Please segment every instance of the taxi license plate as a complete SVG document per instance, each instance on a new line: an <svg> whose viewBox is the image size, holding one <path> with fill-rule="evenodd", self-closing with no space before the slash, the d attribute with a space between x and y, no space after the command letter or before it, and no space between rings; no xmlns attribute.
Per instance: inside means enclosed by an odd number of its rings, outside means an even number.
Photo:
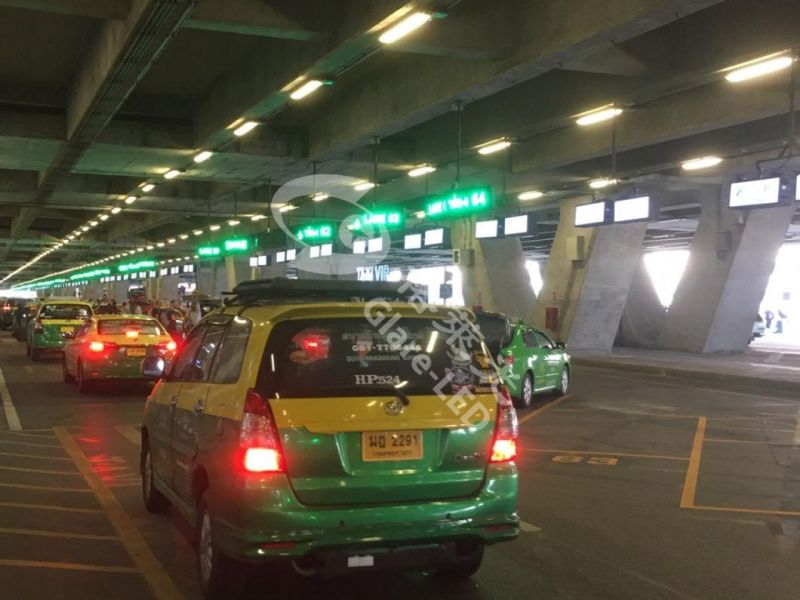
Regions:
<svg viewBox="0 0 800 600"><path fill-rule="evenodd" d="M127 357L142 357L146 356L146 349L143 347L136 347L132 348L127 348Z"/></svg>
<svg viewBox="0 0 800 600"><path fill-rule="evenodd" d="M60 327L60 332L65 333L72 332L74 328L69 326L64 326Z"/></svg>
<svg viewBox="0 0 800 600"><path fill-rule="evenodd" d="M380 432L362 432L362 460L366 462L383 461L420 460L423 456L422 431L384 431Z"/></svg>

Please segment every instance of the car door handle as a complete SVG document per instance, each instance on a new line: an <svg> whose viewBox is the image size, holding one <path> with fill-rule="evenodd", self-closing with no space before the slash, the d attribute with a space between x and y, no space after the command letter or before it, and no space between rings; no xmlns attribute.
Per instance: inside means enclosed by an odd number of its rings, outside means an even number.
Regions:
<svg viewBox="0 0 800 600"><path fill-rule="evenodd" d="M172 396L169 402L170 406L175 407L177 403L177 396L175 395L176 396Z"/></svg>
<svg viewBox="0 0 800 600"><path fill-rule="evenodd" d="M195 414L199 414L203 412L204 410L204 404L202 400L198 401L194 407L194 410Z"/></svg>

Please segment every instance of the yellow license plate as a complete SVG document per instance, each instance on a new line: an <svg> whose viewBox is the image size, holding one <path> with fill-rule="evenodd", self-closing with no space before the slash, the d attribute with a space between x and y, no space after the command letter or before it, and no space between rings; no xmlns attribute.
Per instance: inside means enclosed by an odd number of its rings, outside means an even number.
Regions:
<svg viewBox="0 0 800 600"><path fill-rule="evenodd" d="M362 458L364 462L383 461L421 460L423 456L423 440L421 431L384 431L380 432L362 432Z"/></svg>
<svg viewBox="0 0 800 600"><path fill-rule="evenodd" d="M146 348L142 347L137 347L133 348L127 348L127 357L142 357L146 356Z"/></svg>
<svg viewBox="0 0 800 600"><path fill-rule="evenodd" d="M63 333L72 332L74 328L69 326L62 326L61 328L60 326L60 331Z"/></svg>

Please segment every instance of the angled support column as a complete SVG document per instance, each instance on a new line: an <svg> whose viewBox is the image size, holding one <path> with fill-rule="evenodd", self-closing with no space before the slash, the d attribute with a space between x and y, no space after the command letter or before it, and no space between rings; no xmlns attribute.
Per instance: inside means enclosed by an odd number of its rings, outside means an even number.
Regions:
<svg viewBox="0 0 800 600"><path fill-rule="evenodd" d="M466 219L453 224L451 228L452 247L460 250L460 265L463 293L466 307L482 306L484 310L503 313L515 318L524 319L529 316L536 299L525 264L525 258L520 241L516 238L478 240L473 237L474 220Z"/></svg>
<svg viewBox="0 0 800 600"><path fill-rule="evenodd" d="M586 203L590 198L583 197L562 203L559 224L544 275L544 285L534 312L534 324L545 329L547 307L558 308L558 328L548 330L555 336L566 340L570 349L584 351L611 351L637 266L642 256L642 245L647 223L636 223L589 228L577 228L573 226L575 205Z"/></svg>
<svg viewBox="0 0 800 600"><path fill-rule="evenodd" d="M665 349L703 353L726 353L743 351L749 342L753 325L771 273L777 251L783 243L794 212L794 205L744 210L731 210L727 208L729 185L723 185L721 189L705 195L702 199L702 213L685 273L677 289L658 346Z"/></svg>
<svg viewBox="0 0 800 600"><path fill-rule="evenodd" d="M622 315L615 345L620 346L642 348L653 348L657 346L659 336L664 326L666 315L666 310L660 302L644 262L641 258L635 271L626 303Z"/></svg>

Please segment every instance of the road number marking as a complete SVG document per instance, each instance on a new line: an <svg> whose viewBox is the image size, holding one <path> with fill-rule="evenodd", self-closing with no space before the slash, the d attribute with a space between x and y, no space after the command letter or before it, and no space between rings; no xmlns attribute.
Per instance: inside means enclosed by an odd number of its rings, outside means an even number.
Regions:
<svg viewBox="0 0 800 600"><path fill-rule="evenodd" d="M620 460L615 457L595 457L591 456L587 458L586 464L602 466L616 466ZM582 463L585 457L576 455L556 455L550 461L565 464L577 464Z"/></svg>

